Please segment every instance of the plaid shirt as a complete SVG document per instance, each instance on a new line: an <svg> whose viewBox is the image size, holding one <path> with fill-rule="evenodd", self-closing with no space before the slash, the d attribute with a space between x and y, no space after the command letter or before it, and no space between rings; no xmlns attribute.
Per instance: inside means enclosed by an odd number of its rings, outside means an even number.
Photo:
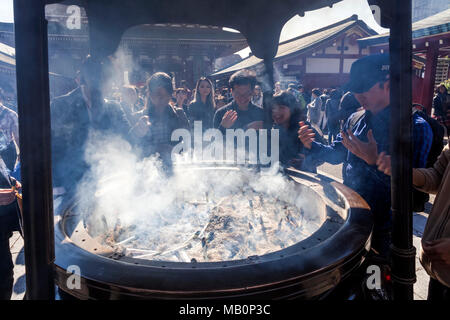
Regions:
<svg viewBox="0 0 450 320"><path fill-rule="evenodd" d="M147 135L150 143L155 145L162 144L167 144L172 143L170 139L172 131L169 125L164 121L159 119L153 121L151 126Z"/></svg>
<svg viewBox="0 0 450 320"><path fill-rule="evenodd" d="M169 105L166 106L161 114L157 113L152 105L150 104L148 109L145 109L137 113L139 117L145 115L149 116L151 125L146 135L140 139L138 139L135 143L141 146L144 151L144 156L148 156L157 152L164 151L166 147L176 145L179 141L172 141L171 138L172 132L177 129L182 128L189 129L189 123L183 110L174 108Z"/></svg>

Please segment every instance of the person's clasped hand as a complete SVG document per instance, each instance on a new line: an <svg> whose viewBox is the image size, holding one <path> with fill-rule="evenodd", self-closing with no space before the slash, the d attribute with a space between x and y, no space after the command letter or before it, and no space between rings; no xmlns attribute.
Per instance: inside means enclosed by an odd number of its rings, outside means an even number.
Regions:
<svg viewBox="0 0 450 320"><path fill-rule="evenodd" d="M389 176L391 175L391 156L387 155L386 152L381 152L378 156L376 163L378 170Z"/></svg>
<svg viewBox="0 0 450 320"><path fill-rule="evenodd" d="M305 124L305 122L300 120L299 125L300 129L298 131L298 137L302 143L307 149L311 149L312 143L314 140L315 134L313 130L311 129L309 125Z"/></svg>
<svg viewBox="0 0 450 320"><path fill-rule="evenodd" d="M150 118L147 116L142 116L138 121L135 126L134 130L135 134L139 137L142 137L146 135L151 125Z"/></svg>
<svg viewBox="0 0 450 320"><path fill-rule="evenodd" d="M347 133L340 131L343 138L342 142L345 147L352 153L363 160L369 165L375 165L377 160L378 155L378 151L377 144L373 136L372 130L369 130L367 134L368 142L364 142L359 139L355 136L351 130L347 130Z"/></svg>

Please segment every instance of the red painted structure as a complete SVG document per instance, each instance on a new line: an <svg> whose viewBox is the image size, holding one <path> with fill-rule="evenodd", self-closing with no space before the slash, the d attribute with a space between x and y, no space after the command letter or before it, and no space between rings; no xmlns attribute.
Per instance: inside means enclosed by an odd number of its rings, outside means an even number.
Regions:
<svg viewBox="0 0 450 320"><path fill-rule="evenodd" d="M438 58L445 57L450 55L450 8L437 14L417 22L412 25L413 31L413 55L418 59L423 60L424 72L422 76L422 70L418 70L416 67L422 63L414 64L413 65L417 72L413 77L413 87L412 95L414 103L419 103L425 106L429 114L431 113L432 101L434 93L436 73ZM389 52L389 33L357 40L362 48L369 48L370 53Z"/></svg>

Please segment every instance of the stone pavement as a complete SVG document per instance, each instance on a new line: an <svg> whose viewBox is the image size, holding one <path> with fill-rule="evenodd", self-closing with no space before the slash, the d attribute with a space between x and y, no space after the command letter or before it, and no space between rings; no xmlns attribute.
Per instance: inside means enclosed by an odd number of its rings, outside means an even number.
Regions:
<svg viewBox="0 0 450 320"><path fill-rule="evenodd" d="M414 300L426 300L428 289L428 283L429 277L422 267L418 258L418 254L420 247L420 241L430 208L434 200L434 196L430 196L430 202L426 206L426 213L414 213L413 218L413 243L417 250L416 261L416 271L417 281L414 286ZM17 231L10 240L10 245L14 263L14 275L15 279L12 299L16 300L23 299L26 284L25 281L25 270L24 259L23 240ZM324 164L318 168L319 172L320 173L341 181L342 177L341 173L342 165L336 165Z"/></svg>
<svg viewBox="0 0 450 320"><path fill-rule="evenodd" d="M13 236L10 239L10 244L11 252L14 264L14 285L13 289L12 300L19 300L23 299L25 292L26 285L25 274L24 250L23 248L24 244L22 238L18 232L14 232Z"/></svg>

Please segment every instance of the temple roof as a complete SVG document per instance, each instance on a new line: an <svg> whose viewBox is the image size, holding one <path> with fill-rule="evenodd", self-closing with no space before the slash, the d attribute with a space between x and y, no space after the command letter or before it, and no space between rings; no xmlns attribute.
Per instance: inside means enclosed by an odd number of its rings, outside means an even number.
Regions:
<svg viewBox="0 0 450 320"><path fill-rule="evenodd" d="M197 24L178 24L169 23L165 24L146 24L132 27L125 31L121 39L127 42L173 43L174 44L205 45L220 44L225 46L221 55L228 55L238 51L248 46L246 38L241 33L237 32L225 31L222 27L201 25ZM80 30L72 30L65 28L61 20L52 19L48 24L49 38L56 40L73 40L77 39L83 41L88 41L88 28L84 27ZM0 33L6 33L13 34L14 28L12 23L0 23Z"/></svg>
<svg viewBox="0 0 450 320"><path fill-rule="evenodd" d="M315 49L324 42L334 39L351 28L356 26L360 26L370 34L376 33L365 24L365 23L358 19L356 15L354 15L346 19L336 23L308 33L280 43L274 61L294 54L298 54ZM224 69L218 71L211 76L214 76L224 74L247 68L253 67L263 62L263 60L252 55L237 63Z"/></svg>
<svg viewBox="0 0 450 320"><path fill-rule="evenodd" d="M15 56L15 49L5 44L0 42L0 67L15 72L16 63ZM49 75L59 77L63 77L65 76L51 72L49 72Z"/></svg>
<svg viewBox="0 0 450 320"><path fill-rule="evenodd" d="M224 30L220 27L195 24L145 24L129 28L123 35L122 40L129 42L144 42L161 43L173 43L177 45L183 44L196 45L206 45L219 44L226 45L226 51L220 55L228 55L247 47L247 40L240 32L232 32Z"/></svg>
<svg viewBox="0 0 450 320"><path fill-rule="evenodd" d="M213 25L232 28L239 31L246 37L248 44L256 56L263 58L271 58L275 55L279 37L283 25L296 14L304 15L306 11L316 10L325 6L330 6L343 0L244 0L193 0L189 1L161 0L131 0L127 1L119 0L46 0L47 4L62 2L66 4L78 4L85 8L87 16L89 20L90 46L92 57L103 58L114 52L119 44L123 32L133 26L145 24L172 23L183 23L187 24L196 23L203 25Z"/></svg>
<svg viewBox="0 0 450 320"><path fill-rule="evenodd" d="M15 49L5 44L0 42L0 63L3 63L8 65L15 66Z"/></svg>
<svg viewBox="0 0 450 320"><path fill-rule="evenodd" d="M424 37L433 36L450 32L450 8L437 14L416 22L412 24L412 35L413 39L423 38ZM358 41L362 47L371 46L381 44L385 44L389 42L389 38L390 32L382 34L373 36L360 39Z"/></svg>
<svg viewBox="0 0 450 320"><path fill-rule="evenodd" d="M231 32L222 30L222 28L214 26L209 26L194 24L145 24L130 28L124 33L124 37L138 37L148 39L162 38L165 39L196 40L223 40L246 41L245 37L240 32Z"/></svg>

